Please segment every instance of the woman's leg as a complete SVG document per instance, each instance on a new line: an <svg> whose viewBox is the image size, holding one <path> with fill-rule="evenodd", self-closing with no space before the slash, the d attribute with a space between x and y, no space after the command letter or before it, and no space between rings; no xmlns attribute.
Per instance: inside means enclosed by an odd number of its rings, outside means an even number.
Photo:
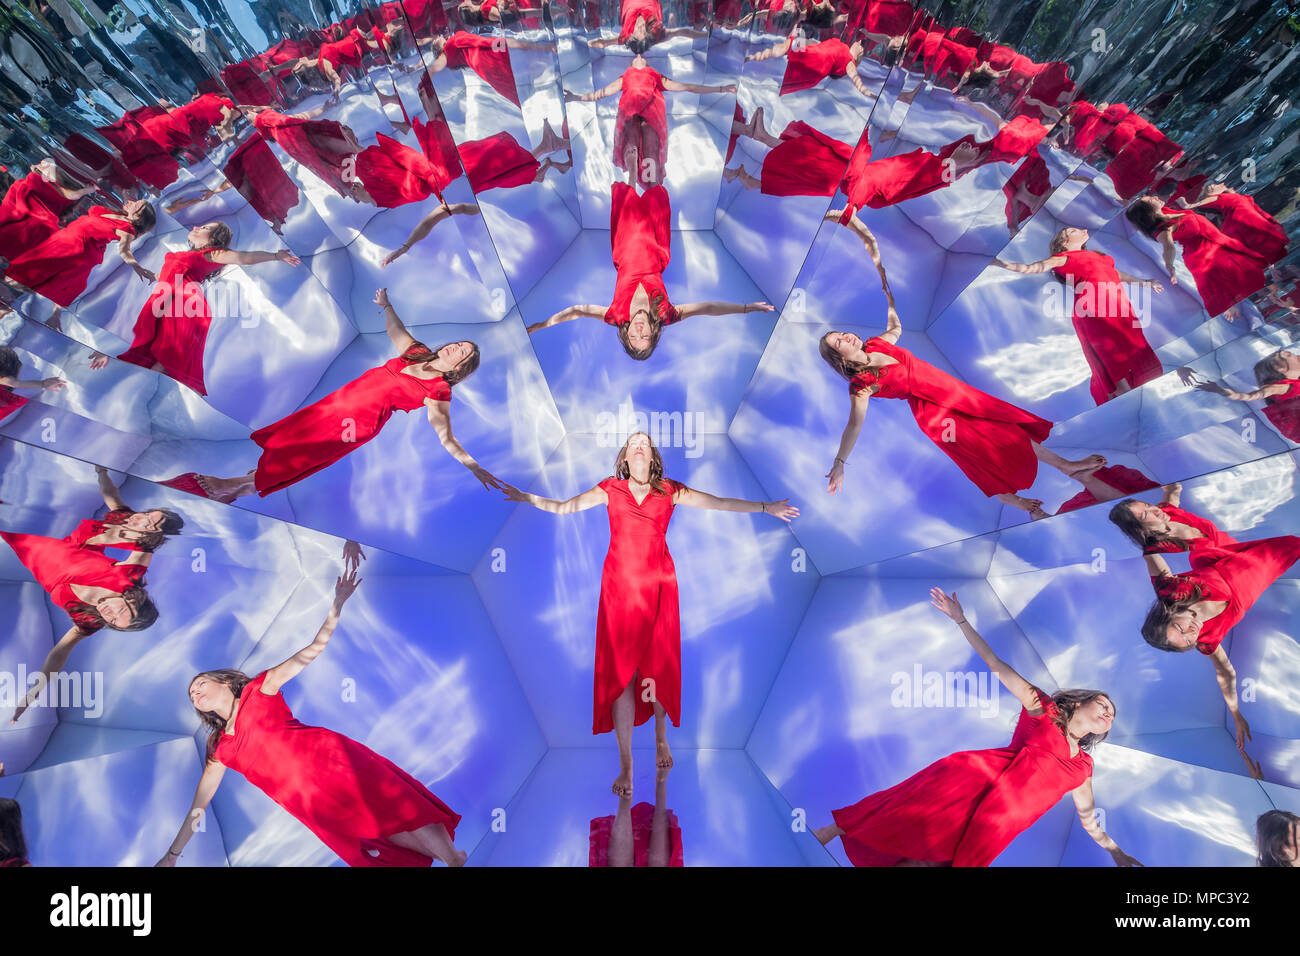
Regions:
<svg viewBox="0 0 1300 956"><path fill-rule="evenodd" d="M648 122L641 122L640 126L641 138L641 152L642 168L640 172L643 184L648 188L662 183L664 176L664 171L659 160L661 145L661 141L658 133Z"/></svg>
<svg viewBox="0 0 1300 956"><path fill-rule="evenodd" d="M1005 493L995 496L1003 503L1027 512L1034 518L1040 518L1047 517L1046 513L1042 511L1043 500L1026 498L1016 494Z"/></svg>
<svg viewBox="0 0 1300 956"><path fill-rule="evenodd" d="M1089 470L1093 470L1106 464L1105 456L1094 454L1079 460L1067 460L1036 442L1032 442L1032 446L1037 458L1047 464L1058 469L1068 476L1073 477L1078 473Z"/></svg>
<svg viewBox="0 0 1300 956"><path fill-rule="evenodd" d="M632 772L631 737L635 712L635 690L638 676L634 674L633 678L612 705L612 716L619 753L620 771L612 786L612 792L620 796L632 796Z"/></svg>
<svg viewBox="0 0 1300 956"><path fill-rule="evenodd" d="M673 767L673 760L666 736L666 712L660 703L654 700L656 748L656 767L667 769Z"/></svg>
<svg viewBox="0 0 1300 956"><path fill-rule="evenodd" d="M734 181L739 178L747 190L756 190L761 188L761 183L760 179L748 174L742 162L736 169L724 168L722 175L724 180L730 182Z"/></svg>
<svg viewBox="0 0 1300 956"><path fill-rule="evenodd" d="M660 768L656 774L656 783L655 800L650 838L647 853L647 866L652 867L668 867L671 862L671 829L666 802L666 781L669 768Z"/></svg>
<svg viewBox="0 0 1300 956"><path fill-rule="evenodd" d="M450 867L463 866L467 858L467 853L456 849L449 833L444 825L439 823L427 825L416 830L396 834L388 838L395 845L438 859Z"/></svg>
<svg viewBox="0 0 1300 956"><path fill-rule="evenodd" d="M633 867L635 863L635 841L631 819L631 796L620 796L618 809L611 827L609 840L607 866L612 867Z"/></svg>
<svg viewBox="0 0 1300 956"><path fill-rule="evenodd" d="M812 830L812 833L822 845L826 845L833 839L837 837L843 836L845 832L837 824L832 824Z"/></svg>

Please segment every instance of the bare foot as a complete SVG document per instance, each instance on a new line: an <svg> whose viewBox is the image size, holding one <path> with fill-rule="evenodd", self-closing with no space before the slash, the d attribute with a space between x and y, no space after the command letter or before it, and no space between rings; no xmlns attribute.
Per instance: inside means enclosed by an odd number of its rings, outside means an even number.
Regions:
<svg viewBox="0 0 1300 956"><path fill-rule="evenodd" d="M723 180L731 183L735 181L743 171L743 163L741 166L735 169L729 168L724 168L722 175Z"/></svg>
<svg viewBox="0 0 1300 956"><path fill-rule="evenodd" d="M825 845L837 836L841 835L842 832L837 825L832 824L812 830L812 834L817 838L820 844Z"/></svg>
<svg viewBox="0 0 1300 956"><path fill-rule="evenodd" d="M1065 473L1070 477L1075 477L1079 474L1086 471L1093 471L1107 464L1107 460L1103 455L1097 454L1093 454L1083 459L1066 463L1070 466Z"/></svg>
<svg viewBox="0 0 1300 956"><path fill-rule="evenodd" d="M464 866L468 856L467 852L462 850L456 850L452 855L452 860L447 865L451 867L459 867Z"/></svg>
<svg viewBox="0 0 1300 956"><path fill-rule="evenodd" d="M623 797L630 797L632 793L632 768L629 766L622 769L619 775L613 783L611 789L614 794Z"/></svg>
<svg viewBox="0 0 1300 956"><path fill-rule="evenodd" d="M656 766L662 768L671 768L673 765L673 760L669 746L666 740L658 740L656 746Z"/></svg>

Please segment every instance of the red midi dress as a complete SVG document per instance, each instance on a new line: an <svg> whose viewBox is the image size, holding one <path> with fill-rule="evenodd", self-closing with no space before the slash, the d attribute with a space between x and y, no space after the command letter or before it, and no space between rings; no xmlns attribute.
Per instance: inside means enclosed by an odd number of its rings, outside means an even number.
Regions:
<svg viewBox="0 0 1300 956"><path fill-rule="evenodd" d="M61 540L79 547L97 551L103 555L109 547L133 551L140 550L136 542L128 541L121 541L110 544L94 544L89 541L105 532L109 526L119 526L135 512L128 508L110 510L102 519L85 519L68 535Z"/></svg>
<svg viewBox="0 0 1300 956"><path fill-rule="evenodd" d="M1093 472L1094 477L1124 495L1130 495L1160 487L1160 485L1139 471L1123 466L1114 465L1100 468ZM1085 489L1061 505L1056 514L1066 513L1096 504L1098 500L1091 490Z"/></svg>
<svg viewBox="0 0 1300 956"><path fill-rule="evenodd" d="M787 56L787 64L779 94L783 95L812 88L826 78L840 78L846 76L848 66L854 62L849 46L839 39L832 38L800 49L791 48Z"/></svg>
<svg viewBox="0 0 1300 956"><path fill-rule="evenodd" d="M1017 492L1033 485L1039 464L1031 443L1045 440L1054 424L970 386L895 345L875 336L862 346L868 352L879 352L897 359L897 364L858 373L850 382L851 395L872 384L880 385L874 397L906 399L921 430L939 447L986 496Z"/></svg>
<svg viewBox="0 0 1300 956"><path fill-rule="evenodd" d="M611 542L602 570L595 652L593 703L593 735L614 730L612 705L636 675L634 726L642 724L654 715L653 700L661 705L674 726L679 726L681 691L681 649L677 578L665 536L674 509L673 496L679 486L667 479L662 479L663 495L651 491L639 506L629 487L629 480L610 477L599 484L607 492Z"/></svg>
<svg viewBox="0 0 1300 956"><path fill-rule="evenodd" d="M663 186L655 186L638 196L635 187L625 183L614 183L611 210L611 236L612 256L617 275L613 301L603 318L606 323L617 326L631 321L630 305L638 288L644 286L663 326L679 321L681 317L668 298L661 274L671 260L669 196Z"/></svg>
<svg viewBox="0 0 1300 956"><path fill-rule="evenodd" d="M10 260L17 258L47 239L60 228L60 217L75 201L67 198L38 172L31 172L10 186L0 204L0 256Z"/></svg>
<svg viewBox="0 0 1300 956"><path fill-rule="evenodd" d="M97 549L83 547L65 540L36 535L0 532L0 537L10 544L19 559L56 604L65 610L77 626L85 633L97 631L104 626L97 617L89 615L77 607L83 603L72 590L72 586L103 588L119 594L136 585L143 585L146 567L136 564L118 564Z"/></svg>
<svg viewBox="0 0 1300 956"><path fill-rule="evenodd" d="M1067 263L1053 268L1054 273L1074 288L1072 323L1092 374L1090 388L1093 399L1099 406L1110 399L1123 379L1134 388L1163 375L1163 367L1147 341L1139 319L1124 289L1112 257L1089 249L1062 253Z"/></svg>
<svg viewBox="0 0 1300 956"><path fill-rule="evenodd" d="M207 258L210 248L166 253L162 270L148 300L137 317L132 345L117 358L147 369L159 364L163 373L202 395L206 395L203 362L206 340L212 317L201 283L224 266Z"/></svg>
<svg viewBox="0 0 1300 956"><path fill-rule="evenodd" d="M1289 240L1285 230L1272 216L1259 207L1251 196L1234 192L1222 192L1202 209L1218 211L1223 217L1220 230L1262 255L1268 265L1278 262L1286 256Z"/></svg>
<svg viewBox="0 0 1300 956"><path fill-rule="evenodd" d="M275 141L293 159L332 187L342 197L353 198L354 184L348 170L348 161L357 154L336 151L341 144L345 146L353 139L348 128L334 121L322 120L306 120L270 110L262 110L254 118L254 126L263 137Z"/></svg>
<svg viewBox="0 0 1300 956"><path fill-rule="evenodd" d="M653 838L655 809L653 804L641 801L630 808L630 825L633 841L633 867L648 867L650 845ZM589 840L589 867L610 867L609 846L617 818L613 815L594 818L590 821ZM681 826L673 810L665 810L661 826L666 829L668 860L666 867L684 867L684 861Z"/></svg>
<svg viewBox="0 0 1300 956"><path fill-rule="evenodd" d="M1203 600L1227 602L1227 607L1219 614L1203 623L1195 648L1205 655L1212 655L1231 629L1236 626L1268 587L1288 570L1300 557L1300 536L1281 536L1225 546L1216 547L1211 544L1199 560L1193 551L1193 569L1181 574L1153 577L1152 582L1158 596L1169 602L1186 600L1192 595L1194 587L1200 587Z"/></svg>
<svg viewBox="0 0 1300 956"><path fill-rule="evenodd" d="M1270 264L1264 255L1215 227L1209 220L1193 211L1179 210L1165 206L1164 214L1177 218L1171 227L1171 237L1181 245L1185 264L1194 277L1198 291L1210 316L1218 316L1243 299L1265 287L1268 282L1263 268Z"/></svg>
<svg viewBox="0 0 1300 956"><path fill-rule="evenodd" d="M430 866L433 858L391 842L391 836L441 823L453 839L461 817L411 775L361 743L329 729L306 725L295 719L282 694L262 694L265 671L246 684L240 696L233 732L219 736L213 757L223 765L238 772L308 828L350 866Z"/></svg>
<svg viewBox="0 0 1300 956"><path fill-rule="evenodd" d="M275 226L283 224L300 199L298 188L289 177L262 136L256 132L233 152L223 171L227 179L263 219Z"/></svg>
<svg viewBox="0 0 1300 956"><path fill-rule="evenodd" d="M520 106L519 96L507 49L496 49L494 38L458 31L447 40L443 50L448 68L461 68L468 67L499 93L515 105Z"/></svg>
<svg viewBox="0 0 1300 956"><path fill-rule="evenodd" d="M1092 757L1081 750L1071 757L1069 740L1053 720L1059 712L1050 696L1035 688L1044 713L1035 717L1023 708L1010 744L1005 748L954 753L939 760L891 788L872 794L854 805L833 811L834 823L843 830L844 851L855 866L893 866L906 860L971 867L989 866L1008 845L1068 793L1085 783L1093 773Z"/></svg>
<svg viewBox="0 0 1300 956"><path fill-rule="evenodd" d="M415 411L424 406L426 398L436 401L451 401L451 389L443 378L421 379L403 372L408 365L401 357L395 357L302 409L252 433L251 437L263 450L256 469L255 486L262 497L297 482L333 464L377 436L394 411ZM428 348L417 343L403 354L410 357Z"/></svg>
<svg viewBox="0 0 1300 956"><path fill-rule="evenodd" d="M787 125L780 135L781 142L770 150L764 159L760 174L761 192L768 195L783 196L805 195L812 196L833 196L838 189L854 150L852 146L829 136L802 121L796 120Z"/></svg>
<svg viewBox="0 0 1300 956"><path fill-rule="evenodd" d="M1183 541L1166 541L1145 547L1144 554L1190 552L1190 563L1193 568L1200 568L1214 564L1223 557L1248 546L1249 542L1244 545L1220 529L1210 521L1176 506L1164 504L1160 507L1172 520L1189 525L1201 533L1201 537Z"/></svg>
<svg viewBox="0 0 1300 956"><path fill-rule="evenodd" d="M0 385L0 423L9 416L15 413L29 402L28 398L18 395L8 386Z"/></svg>
<svg viewBox="0 0 1300 956"><path fill-rule="evenodd" d="M1300 443L1300 378L1275 383L1286 385L1289 390L1280 395L1268 397L1265 401L1264 414L1275 427L1286 437L1292 441Z"/></svg>
<svg viewBox="0 0 1300 956"><path fill-rule="evenodd" d="M658 164L661 179L665 167L668 144L668 132L662 75L650 67L629 67L622 76L622 87L614 131L614 164L617 168L626 169L624 158L626 143L627 124L635 118L639 118L654 130L660 140L657 156L649 157L641 155L639 148L636 161L638 168L648 158L655 160Z"/></svg>
<svg viewBox="0 0 1300 956"><path fill-rule="evenodd" d="M52 234L45 240L11 262L5 275L61 306L67 307L85 291L91 272L102 263L106 247L118 238L119 231L134 235L134 229L126 219L101 206L92 206L88 212Z"/></svg>
<svg viewBox="0 0 1300 956"><path fill-rule="evenodd" d="M623 0L620 11L620 21L621 27L619 40L624 43L632 37L638 19L644 18L646 25L646 35L648 39L656 39L663 34L663 13L659 0Z"/></svg>

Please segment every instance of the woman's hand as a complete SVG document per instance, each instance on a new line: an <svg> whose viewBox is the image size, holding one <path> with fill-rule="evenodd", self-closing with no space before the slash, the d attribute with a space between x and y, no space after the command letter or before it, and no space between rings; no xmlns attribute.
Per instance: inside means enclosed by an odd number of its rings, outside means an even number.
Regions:
<svg viewBox="0 0 1300 956"><path fill-rule="evenodd" d="M89 366L91 370L101 370L107 366L109 362L109 356L101 352L97 351L93 353Z"/></svg>
<svg viewBox="0 0 1300 956"><path fill-rule="evenodd" d="M367 560L367 558L358 542L349 540L345 542L343 553L343 558L346 572L353 573L359 568L359 564L361 560Z"/></svg>
<svg viewBox="0 0 1300 956"><path fill-rule="evenodd" d="M483 485L486 490L501 489L502 483L493 475L481 466L476 465L470 466L470 470Z"/></svg>
<svg viewBox="0 0 1300 956"><path fill-rule="evenodd" d="M1153 279L1151 280L1147 280L1148 287L1158 294L1164 292L1164 285L1158 280Z"/></svg>
<svg viewBox="0 0 1300 956"><path fill-rule="evenodd" d="M776 309L773 305L765 301L758 301L760 302L746 303L744 307L746 312L771 312Z"/></svg>
<svg viewBox="0 0 1300 956"><path fill-rule="evenodd" d="M960 621L966 617L962 606L958 600L955 592L951 595L946 594L942 589L935 587L930 590L931 604L954 621Z"/></svg>
<svg viewBox="0 0 1300 956"><path fill-rule="evenodd" d="M504 493L507 500L523 503L531 503L532 495L504 482L499 482L499 489Z"/></svg>
<svg viewBox="0 0 1300 956"><path fill-rule="evenodd" d="M386 288L381 288L376 290L373 302L382 308L387 308L391 305Z"/></svg>
<svg viewBox="0 0 1300 956"><path fill-rule="evenodd" d="M355 569L347 571L336 579L335 600L335 608L341 608L346 601L354 594L362 579L357 578Z"/></svg>
<svg viewBox="0 0 1300 956"><path fill-rule="evenodd" d="M281 250L276 252L275 257L278 261L295 266L300 265L301 261L299 257L295 255L289 250Z"/></svg>
<svg viewBox="0 0 1300 956"><path fill-rule="evenodd" d="M61 390L65 388L67 383L63 379L56 377L52 377L41 380L41 388L47 390Z"/></svg>
<svg viewBox="0 0 1300 956"><path fill-rule="evenodd" d="M799 509L795 506L788 505L789 498L776 501L764 502L762 510L766 513L774 516L788 523L793 518L799 516Z"/></svg>
<svg viewBox="0 0 1300 956"><path fill-rule="evenodd" d="M1236 726L1236 744L1239 750L1245 755L1245 745L1246 741L1252 739L1249 725L1243 715L1239 711L1234 714L1234 719Z"/></svg>
<svg viewBox="0 0 1300 956"><path fill-rule="evenodd" d="M1218 383L1210 381L1198 381L1193 383L1194 388L1198 390L1209 392L1226 397L1230 397L1230 391Z"/></svg>
<svg viewBox="0 0 1300 956"><path fill-rule="evenodd" d="M138 277L147 281L156 281L156 274L137 263L132 263L132 268Z"/></svg>
<svg viewBox="0 0 1300 956"><path fill-rule="evenodd" d="M1122 867L1143 867L1144 865L1118 847L1110 851L1110 853L1116 865Z"/></svg>
<svg viewBox="0 0 1300 956"><path fill-rule="evenodd" d="M825 477L829 479L827 493L832 494L836 493L842 486L844 473L844 464L837 459L830 470Z"/></svg>
<svg viewBox="0 0 1300 956"><path fill-rule="evenodd" d="M565 103L578 102L582 102L582 96L567 89L563 91L563 100Z"/></svg>

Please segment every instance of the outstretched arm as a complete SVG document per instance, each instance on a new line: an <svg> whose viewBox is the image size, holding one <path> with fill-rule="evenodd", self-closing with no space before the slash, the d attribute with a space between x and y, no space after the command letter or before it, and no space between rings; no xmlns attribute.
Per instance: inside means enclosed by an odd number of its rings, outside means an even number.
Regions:
<svg viewBox="0 0 1300 956"><path fill-rule="evenodd" d="M664 91L677 92L691 92L700 94L719 93L734 93L738 91L735 84L715 86L680 82L664 77L663 82Z"/></svg>
<svg viewBox="0 0 1300 956"><path fill-rule="evenodd" d="M300 264L301 260L289 250L267 251L242 251L226 249L217 249L208 253L207 257L210 261L226 265L254 265L268 262L277 261L296 266Z"/></svg>
<svg viewBox="0 0 1300 956"><path fill-rule="evenodd" d="M1162 486L1163 497L1162 504L1180 508L1181 492L1183 487L1181 483L1174 483L1168 485Z"/></svg>
<svg viewBox="0 0 1300 956"><path fill-rule="evenodd" d="M51 650L43 663L35 685L18 703L9 723L15 723L28 707L37 700L40 694L47 685L51 676L62 669L74 647L93 632L84 631L74 624L61 638Z"/></svg>
<svg viewBox="0 0 1300 956"><path fill-rule="evenodd" d="M841 440L833 466L826 476L829 480L827 491L831 494L836 493L842 485L844 468L848 457L855 445L865 418L870 396L875 390L875 385L860 390L852 395L849 418L842 435Z"/></svg>
<svg viewBox="0 0 1300 956"><path fill-rule="evenodd" d="M775 501L754 501L736 498L723 498L689 488L682 487L674 494L674 503L702 509L736 512L760 512L773 515L788 523L791 519L799 514L798 508L788 505L789 498Z"/></svg>
<svg viewBox="0 0 1300 956"><path fill-rule="evenodd" d="M623 79L621 75L602 89L586 94L577 94L565 89L563 95L564 102L592 102L609 96L622 90Z"/></svg>
<svg viewBox="0 0 1300 956"><path fill-rule="evenodd" d="M1246 741L1252 739L1248 723L1240 711L1237 690L1236 673L1223 646L1219 645L1210 657L1216 672L1216 679L1219 685L1229 712L1233 717L1236 727L1236 745L1246 764L1252 778L1262 780L1262 769L1259 763L1253 760L1246 751Z"/></svg>
<svg viewBox="0 0 1300 956"><path fill-rule="evenodd" d="M1156 579L1172 575L1172 572L1163 556L1157 552L1153 554L1144 554L1143 556L1149 575L1152 579Z"/></svg>
<svg viewBox="0 0 1300 956"><path fill-rule="evenodd" d="M381 267L386 267L411 249L413 245L427 237L436 225L444 219L456 214L476 214L480 211L477 205L470 203L458 203L450 206L444 202L422 219L414 228L403 244L396 250L385 257L381 262Z"/></svg>
<svg viewBox="0 0 1300 956"><path fill-rule="evenodd" d="M528 333L574 319L581 316L603 317L607 311L605 307L589 304L576 304L565 309L540 322L534 323L525 328Z"/></svg>
<svg viewBox="0 0 1300 956"><path fill-rule="evenodd" d="M328 613L312 642L288 659L268 670L262 686L262 693L273 696L285 683L293 678L320 655L327 645L337 625L342 607L361 582L354 569L346 572L336 580L335 596Z"/></svg>
<svg viewBox="0 0 1300 956"><path fill-rule="evenodd" d="M750 54L746 56L746 61L758 61L787 55L791 47L793 37L791 36L780 43L768 49L755 54Z"/></svg>
<svg viewBox="0 0 1300 956"><path fill-rule="evenodd" d="M1289 390L1289 386L1279 383L1273 383L1248 392L1242 392L1214 382L1206 381L1193 381L1194 386L1199 390L1211 392L1234 401L1255 401L1282 394Z"/></svg>
<svg viewBox="0 0 1300 956"><path fill-rule="evenodd" d="M995 258L991 261L991 265L1020 274L1029 275L1041 274L1063 265L1067 262L1066 256L1057 255L1031 263L1014 263Z"/></svg>
<svg viewBox="0 0 1300 956"><path fill-rule="evenodd" d="M846 74L860 94L868 98L875 98L876 93L865 85L859 73L856 63L850 62L846 68Z"/></svg>
<svg viewBox="0 0 1300 956"><path fill-rule="evenodd" d="M488 489L496 488L501 489L502 483L483 467L470 455L453 435L449 412L450 402L426 398L425 403L428 409L428 417L437 434L442 445L453 458L470 470L481 483Z"/></svg>
<svg viewBox="0 0 1300 956"><path fill-rule="evenodd" d="M207 761L195 793L190 810L165 855L154 865L158 867L174 867L177 860L195 831L200 828L199 822L218 789L225 772L226 767L212 758Z"/></svg>
<svg viewBox="0 0 1300 956"><path fill-rule="evenodd" d="M677 308L681 320L696 315L711 315L716 316L754 312L769 312L774 311L774 306L767 302L739 303L710 301L706 302L685 303Z"/></svg>
<svg viewBox="0 0 1300 956"><path fill-rule="evenodd" d="M128 507L121 497L120 491L109 476L107 469L102 466L96 466L97 481L100 492L107 507L111 510L124 509Z"/></svg>
<svg viewBox="0 0 1300 956"><path fill-rule="evenodd" d="M1175 268L1176 250L1170 231L1166 229L1159 234L1159 240L1162 248L1163 260L1173 286L1178 284Z"/></svg>
<svg viewBox="0 0 1300 956"><path fill-rule="evenodd" d="M565 500L551 499L525 492L506 483L501 484L508 500L529 504L539 509L553 514L564 515L575 513L608 503L608 496L603 488L595 486L575 496Z"/></svg>
<svg viewBox="0 0 1300 956"><path fill-rule="evenodd" d="M1095 803L1093 794L1091 776L1083 784L1071 791L1082 826L1096 843L1109 852L1118 866L1143 866L1139 861L1125 853L1105 831L1097 819Z"/></svg>
<svg viewBox="0 0 1300 956"><path fill-rule="evenodd" d="M412 346L417 344L417 340L411 335L396 312L388 297L386 287L376 290L373 302L381 307L385 317L386 331L391 341L400 356Z"/></svg>
<svg viewBox="0 0 1300 956"><path fill-rule="evenodd" d="M931 604L957 623L963 635L986 664L1032 717L1043 714L1043 707L1034 688L1008 664L997 656L988 644L967 620L965 613L954 592L951 596L938 587L931 589Z"/></svg>
<svg viewBox="0 0 1300 956"><path fill-rule="evenodd" d="M118 231L119 238L118 253L122 261L131 266L140 278L153 282L157 278L154 273L141 265L136 258L132 251L133 236L129 233Z"/></svg>

